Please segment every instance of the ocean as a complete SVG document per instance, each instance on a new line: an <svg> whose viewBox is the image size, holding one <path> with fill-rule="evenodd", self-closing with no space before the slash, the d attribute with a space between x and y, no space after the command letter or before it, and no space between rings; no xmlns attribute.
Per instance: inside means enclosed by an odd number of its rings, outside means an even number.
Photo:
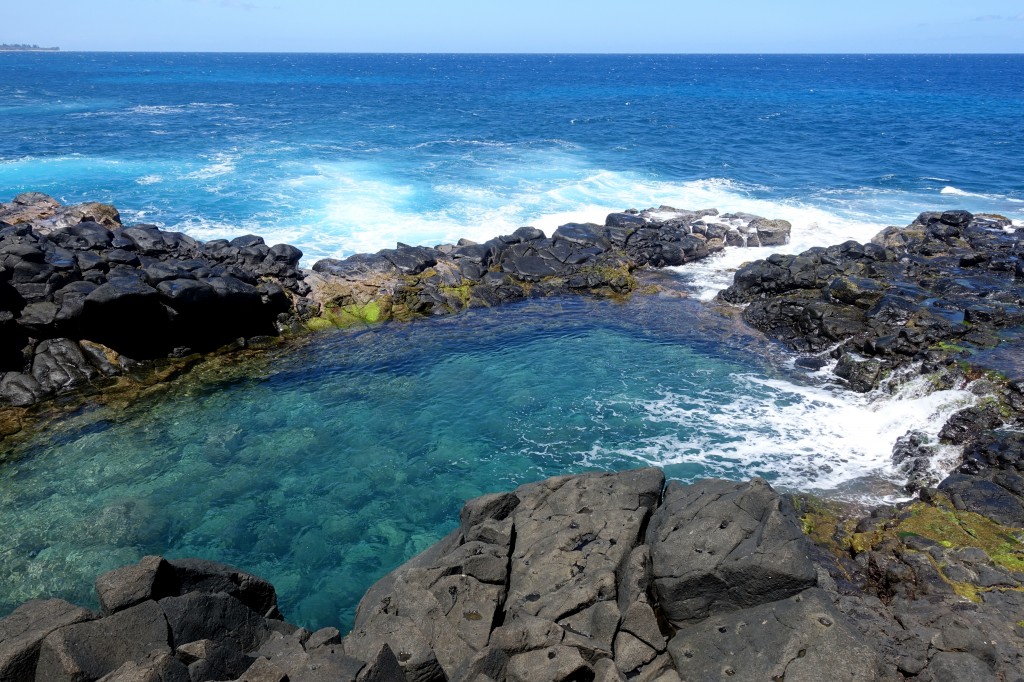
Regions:
<svg viewBox="0 0 1024 682"><path fill-rule="evenodd" d="M394 246L488 238L530 223L547 231L569 221L602 221L608 211L664 205L752 212L794 223L788 251L870 237L886 224L906 225L922 210L964 208L1024 219L1024 56L801 56L399 55L12 53L0 55L0 200L31 189L68 201L100 200L117 204L125 222L152 222L206 239L253 233L301 247L305 262ZM357 599L375 579L450 531L464 499L558 473L661 464L674 479L764 477L776 486L874 502L901 497L901 476L889 458L893 442L910 428L935 433L948 415L976 399L967 390L939 391L910 380L896 393L853 395L823 373L795 368L792 357L704 306L739 264L780 249L738 249L664 274L679 296L637 296L627 302L559 298L435 319L319 334L249 377L179 387L130 408L88 408L29 445L7 453L0 469L0 615L28 598L52 594L90 604L93 576L148 554L204 557L233 563L275 582L287 617L308 627L349 625ZM957 453L947 451L935 469L949 468Z"/></svg>

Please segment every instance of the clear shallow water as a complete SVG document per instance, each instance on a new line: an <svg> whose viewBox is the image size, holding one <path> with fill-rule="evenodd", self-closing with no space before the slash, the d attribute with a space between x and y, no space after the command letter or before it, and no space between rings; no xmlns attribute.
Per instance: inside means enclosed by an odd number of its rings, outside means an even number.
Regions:
<svg viewBox="0 0 1024 682"><path fill-rule="evenodd" d="M207 557L235 564L273 580L288 618L306 626L349 625L358 599L374 580L435 541L455 526L463 500L550 475L661 463L669 476L689 480L710 475L738 478L760 475L781 486L815 487L877 497L896 491L889 455L893 439L910 427L938 429L946 415L969 398L954 391L901 402L897 417L891 403L850 400L786 369L786 359L765 354L763 344L693 302L666 297L640 297L627 304L576 299L529 302L503 309L318 336L253 378L200 387L184 384L170 394L122 413L98 409L74 418L0 467L0 517L5 521L0 556L0 614L29 598L50 594L89 604L93 576L149 553Z"/></svg>
<svg viewBox="0 0 1024 682"><path fill-rule="evenodd" d="M28 189L46 190L68 201L105 199L116 203L130 220L153 220L206 239L252 232L297 244L313 259L410 243L437 243L461 237L488 238L527 223L549 230L573 219L600 220L607 211L663 204L751 211L793 221L795 242L809 245L868 238L884 224L905 224L923 209L962 207L1024 218L1024 141L1024 57L1017 55L890 56L864 55L795 56L345 55L11 53L0 56L0 198Z"/></svg>

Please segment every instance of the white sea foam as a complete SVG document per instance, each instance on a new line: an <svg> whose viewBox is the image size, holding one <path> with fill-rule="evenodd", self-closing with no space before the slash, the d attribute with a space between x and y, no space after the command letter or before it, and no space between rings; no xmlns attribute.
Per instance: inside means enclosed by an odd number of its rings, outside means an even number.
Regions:
<svg viewBox="0 0 1024 682"><path fill-rule="evenodd" d="M599 466L610 457L630 457L646 465L696 464L709 474L734 477L737 471L769 477L780 486L835 491L860 478L871 477L892 481L895 490L906 481L892 462L892 450L897 438L914 429L934 437L951 414L975 402L978 398L966 390L929 391L931 387L923 379L912 380L893 395L880 390L868 395L853 394L838 387L813 387L750 375L734 375L728 393L738 396L731 404L721 404L721 391L679 394L667 392L659 399L635 403L655 425L679 426L677 434L656 436L620 449L595 448L588 456L588 463ZM958 453L948 448L933 463L938 474L947 473Z"/></svg>
<svg viewBox="0 0 1024 682"><path fill-rule="evenodd" d="M235 236L243 231L257 231L274 239L295 244L306 252L305 264L323 257L339 257L393 247L396 242L433 245L465 238L482 241L530 224L550 234L560 225L571 222L603 222L607 214L629 207L642 208L662 205L742 211L789 220L794 224L792 244L786 248L798 250L848 239L867 240L884 225L876 222L847 218L816 207L754 198L758 188L719 178L677 183L654 180L642 175L584 168L567 153L546 152L527 155L522 164L495 169L493 178L468 182L441 182L429 187L399 181L383 173L373 161L334 162L298 167L295 173L267 190L264 204L295 207L232 226L198 216L176 229L199 230L194 236L207 239L212 234ZM731 270L743 262L780 250L776 249L729 249L723 256L686 267L687 274L708 297L728 283ZM205 180L233 171L233 158L222 158L188 175L188 179Z"/></svg>
<svg viewBox="0 0 1024 682"><path fill-rule="evenodd" d="M969 192L952 186L945 186L940 190L940 194L979 199L995 202L1024 203L1024 200L1001 195Z"/></svg>
<svg viewBox="0 0 1024 682"><path fill-rule="evenodd" d="M228 237L252 231L295 244L307 254L303 264L310 265L317 259L394 247L396 242L431 245L468 238L479 242L529 224L550 233L566 222L603 222L606 214L629 207L641 209L664 204L689 209L716 207L723 211L740 211L789 220L794 226L790 245L763 249L729 249L722 255L681 269L705 299L729 283L734 269L742 263L780 250L793 252L852 239L864 242L886 225L877 216L895 214L894 224L906 224L919 211L935 206L929 200L870 189L833 194L824 191L803 200L770 200L771 189L719 178L670 183L642 173L611 171L588 166L568 143L542 148L513 144L508 151L490 148L493 143L452 137L425 143L440 145L464 145L466 157L474 160L472 172L457 171L446 160L426 161L423 168L397 168L379 155L345 153L347 161L283 162L266 178L250 172L260 160L264 150L231 150L200 168L189 168L175 177L184 184L195 183L197 190L260 204L253 214L230 225L219 215L197 215L175 227L196 232L195 237L206 238L215 233ZM423 181L436 171L436 182ZM244 156L247 168L238 168Z"/></svg>
<svg viewBox="0 0 1024 682"><path fill-rule="evenodd" d="M181 176L182 179L191 180L205 180L233 173L236 169L236 165L237 157L229 154L220 153L209 156L210 163L196 170Z"/></svg>
<svg viewBox="0 0 1024 682"><path fill-rule="evenodd" d="M150 174L137 178L136 183L143 186L156 184L163 181L163 177L159 175L154 174Z"/></svg>
<svg viewBox="0 0 1024 682"><path fill-rule="evenodd" d="M148 115L165 115L182 113L188 109L183 105L138 105L128 109L127 112L131 114ZM113 114L119 113L117 112L110 112Z"/></svg>
<svg viewBox="0 0 1024 682"><path fill-rule="evenodd" d="M850 240L867 242L886 225L867 218L844 216L824 209L795 202L777 202L739 197L729 205L729 211L742 211L770 218L788 220L792 226L790 241L784 246L742 248L738 247L728 247L722 252L702 261L672 269L686 277L697 291L700 300L710 300L722 289L731 284L735 270L745 263L766 257L774 253L799 253L813 247L837 244Z"/></svg>

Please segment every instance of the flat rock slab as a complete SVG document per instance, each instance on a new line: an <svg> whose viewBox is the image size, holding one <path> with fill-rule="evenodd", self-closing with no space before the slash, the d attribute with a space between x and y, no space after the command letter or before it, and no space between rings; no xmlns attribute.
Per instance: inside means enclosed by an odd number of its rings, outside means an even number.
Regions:
<svg viewBox="0 0 1024 682"><path fill-rule="evenodd" d="M522 488L516 494L522 501L512 514L517 540L512 556L507 612L522 612L556 621L601 601L616 601L616 570L641 540L641 531L659 499L664 482L663 472L656 469L643 469L619 474L595 474L557 478Z"/></svg>
<svg viewBox="0 0 1024 682"><path fill-rule="evenodd" d="M846 618L833 606L827 593L819 589L810 589L787 599L724 615L716 615L680 631L669 643L669 651L681 676L687 680L728 680L738 682L766 682L770 680L784 680L788 682L865 682L878 679L881 669L877 654L857 634Z"/></svg>

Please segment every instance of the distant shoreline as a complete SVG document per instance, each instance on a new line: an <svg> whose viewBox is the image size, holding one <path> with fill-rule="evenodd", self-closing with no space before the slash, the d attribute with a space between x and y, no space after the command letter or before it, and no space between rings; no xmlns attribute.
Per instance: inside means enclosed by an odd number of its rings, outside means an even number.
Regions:
<svg viewBox="0 0 1024 682"><path fill-rule="evenodd" d="M14 45L0 45L0 52L60 52L60 47L41 47L33 45L32 46Z"/></svg>

